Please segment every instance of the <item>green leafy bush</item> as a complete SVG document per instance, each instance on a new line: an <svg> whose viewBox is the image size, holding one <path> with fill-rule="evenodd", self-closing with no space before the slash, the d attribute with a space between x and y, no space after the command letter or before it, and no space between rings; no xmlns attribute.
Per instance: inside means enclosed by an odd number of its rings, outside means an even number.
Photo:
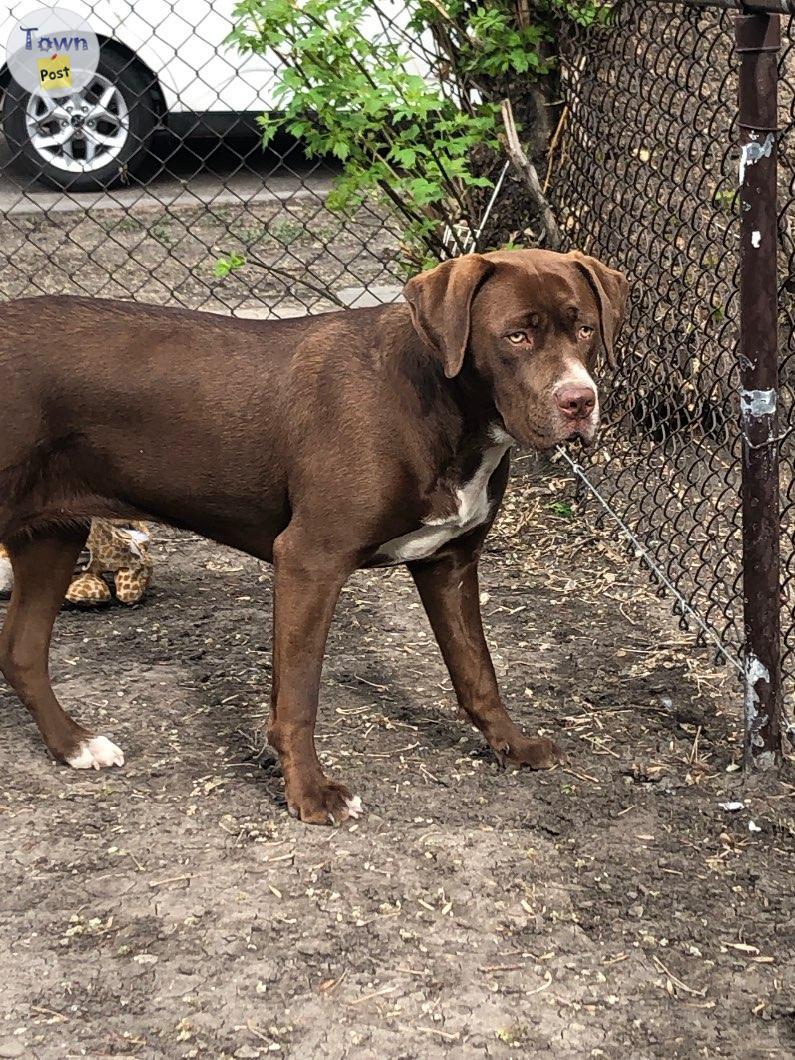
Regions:
<svg viewBox="0 0 795 1060"><path fill-rule="evenodd" d="M395 31L372 38L378 3L364 0L243 0L235 9L236 27L231 38L244 52L275 55L280 63L276 93L280 112L260 118L265 144L282 129L301 140L310 157L336 156L342 168L328 201L329 208L353 212L365 199L373 197L398 220L407 267L414 269L479 246L477 226L485 189L491 188L490 167L483 161L501 156L499 104L517 78L535 80L545 77L554 65L554 31L557 18L573 19L586 25L604 15L606 5L595 0L546 0L473 4L462 0L411 0L406 5L410 38L434 36L433 76L421 76L405 34Z"/></svg>

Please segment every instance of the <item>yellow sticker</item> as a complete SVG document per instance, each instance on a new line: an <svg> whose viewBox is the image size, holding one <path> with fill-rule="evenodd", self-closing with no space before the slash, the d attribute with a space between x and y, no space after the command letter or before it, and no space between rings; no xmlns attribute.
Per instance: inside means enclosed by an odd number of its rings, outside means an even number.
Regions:
<svg viewBox="0 0 795 1060"><path fill-rule="evenodd" d="M72 88L72 70L70 57L56 54L48 58L36 60L39 73L40 87L48 91L55 91Z"/></svg>

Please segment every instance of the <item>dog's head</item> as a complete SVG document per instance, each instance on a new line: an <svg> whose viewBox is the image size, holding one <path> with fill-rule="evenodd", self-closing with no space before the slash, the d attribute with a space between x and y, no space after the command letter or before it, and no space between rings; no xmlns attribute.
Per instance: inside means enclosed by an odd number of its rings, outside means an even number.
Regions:
<svg viewBox="0 0 795 1060"><path fill-rule="evenodd" d="M565 254L536 250L474 254L453 259L411 279L404 289L414 326L424 343L440 358L447 378L457 377L467 363L487 388L508 433L523 443L543 450L577 436L590 445L595 439L599 418L598 394L592 375L600 346L609 364L614 365L614 344L624 313L629 285L622 274L579 252Z"/></svg>

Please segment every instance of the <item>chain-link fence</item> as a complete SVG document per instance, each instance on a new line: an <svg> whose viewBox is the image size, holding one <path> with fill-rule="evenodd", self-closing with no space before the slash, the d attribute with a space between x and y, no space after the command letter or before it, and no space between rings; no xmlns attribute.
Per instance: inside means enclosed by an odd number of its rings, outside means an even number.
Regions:
<svg viewBox="0 0 795 1060"><path fill-rule="evenodd" d="M641 559L663 590L672 590L683 622L696 626L700 640L714 643L719 656L741 669L744 651L741 474L743 448L740 401L739 332L740 196L738 188L737 57L734 48L734 14L714 3L618 3L609 26L568 36L563 47L562 79L565 108L561 120L554 192L568 242L624 268L634 283L622 361L609 389L605 411L608 427L598 452L580 464L589 488L605 511L621 521ZM795 291L795 244L790 233L790 207L795 197L791 131L795 117L795 50L785 30L780 62L779 223L780 395L783 591L785 599L783 661L788 698L793 694L795 634L791 599L795 489L791 472L793 409L793 295Z"/></svg>
<svg viewBox="0 0 795 1060"><path fill-rule="evenodd" d="M662 574L692 606L725 654L738 663L742 642L741 542L738 504L740 449L736 355L738 307L737 88L730 16L685 6L621 4L610 28L566 41L563 80L567 108L555 193L569 242L621 266L632 279L632 298L621 365L607 396L605 441L588 465L589 480L649 553L659 578Z"/></svg>
<svg viewBox="0 0 795 1060"><path fill-rule="evenodd" d="M566 241L627 271L634 284L621 365L607 389L606 428L599 451L576 466L586 489L603 512L620 521L635 551L701 638L738 669L743 669L743 617L740 392L738 356L740 210L738 193L737 62L730 0L641 4L618 1L607 24L567 35L561 45L562 110L550 152L551 193ZM27 96L3 73L3 155L0 188L0 298L40 292L115 296L245 315L288 315L396 298L401 285L399 227L381 209L364 204L352 218L329 209L326 198L335 174L329 163L308 160L299 143L283 139L262 151L254 118L274 105L275 61L243 56L224 43L233 25L232 0L150 0L125 7L124 18L109 0L73 4L100 36L101 52L95 79L61 105ZM791 132L795 116L795 49L787 36L781 59L780 219L778 237L780 279L783 585L785 596L784 668L791 697L795 664L793 521L795 486L790 468L792 458L795 247L789 226L789 206L795 195ZM408 36L400 5L384 1L374 6L370 33ZM218 259L246 261L244 269L218 270ZM27 6L11 4L9 20Z"/></svg>

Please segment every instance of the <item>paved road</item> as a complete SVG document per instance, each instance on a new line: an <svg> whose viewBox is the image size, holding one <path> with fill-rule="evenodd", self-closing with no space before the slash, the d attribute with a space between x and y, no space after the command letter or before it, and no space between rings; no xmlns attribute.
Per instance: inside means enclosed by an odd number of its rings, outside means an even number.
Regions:
<svg viewBox="0 0 795 1060"><path fill-rule="evenodd" d="M166 141L158 145L159 158L167 159L164 165L168 172L154 175L148 182L106 192L70 194L50 190L36 183L16 161L4 139L0 139L0 213L7 214L93 211L137 207L149 209L158 205L191 205L211 201L217 205L290 198L304 194L312 195L323 194L329 189L333 174L328 168L307 162L296 147L287 150L286 159L262 150L256 140L230 143L201 138L181 145L171 145Z"/></svg>

